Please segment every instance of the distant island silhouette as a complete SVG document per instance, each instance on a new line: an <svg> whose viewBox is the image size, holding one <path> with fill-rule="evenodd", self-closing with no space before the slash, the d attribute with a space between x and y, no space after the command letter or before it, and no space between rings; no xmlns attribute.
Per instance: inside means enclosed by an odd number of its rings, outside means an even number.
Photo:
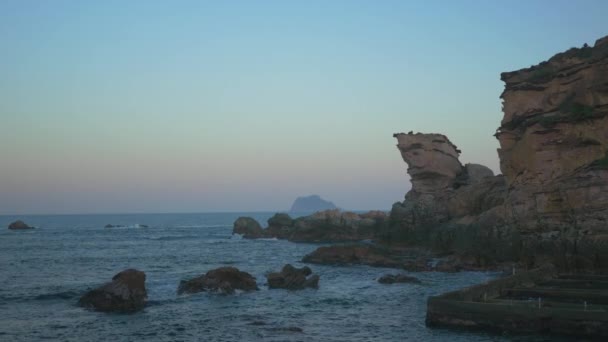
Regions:
<svg viewBox="0 0 608 342"><path fill-rule="evenodd" d="M307 196L298 197L291 206L290 212L311 212L338 208L333 202L322 199L319 195L311 195Z"/></svg>

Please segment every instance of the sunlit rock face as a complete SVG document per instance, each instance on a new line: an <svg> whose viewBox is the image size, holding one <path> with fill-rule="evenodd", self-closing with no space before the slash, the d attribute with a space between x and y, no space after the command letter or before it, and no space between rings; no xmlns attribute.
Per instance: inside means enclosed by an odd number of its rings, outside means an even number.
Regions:
<svg viewBox="0 0 608 342"><path fill-rule="evenodd" d="M564 247L563 253L572 256L568 263L583 267L604 267L608 245L608 115L608 36L597 41L593 47L573 48L533 67L501 74L501 78L505 83L505 89L502 95L504 116L496 135L500 143L499 155L501 169L510 188L506 202L511 218L530 243L536 241L545 244L542 249L555 248L553 241L559 241Z"/></svg>
<svg viewBox="0 0 608 342"><path fill-rule="evenodd" d="M491 169L479 164L467 164L463 166L459 160L460 151L445 135L432 133L428 134L410 132L394 134L398 142L397 146L403 159L408 165L407 171L411 178L412 188L406 195L405 202L401 204L401 212L410 212L413 224L419 224L430 219L430 223L437 223L478 214L492 207L502 203L504 181L501 177L495 178Z"/></svg>
<svg viewBox="0 0 608 342"><path fill-rule="evenodd" d="M439 134L399 133L394 135L398 142L397 146L401 154L403 159L408 165L408 173L411 178L412 188L412 192L418 194L425 194L442 192L452 187L457 176L463 172L463 167L458 158L460 152L454 144L452 144L446 136Z"/></svg>
<svg viewBox="0 0 608 342"><path fill-rule="evenodd" d="M608 36L597 41L593 47L572 48L536 66L500 75L506 86L502 95L504 116L496 133L500 146L498 152L502 175L493 176L491 170L476 164L461 165L458 159L459 150L441 134L394 134L412 180L412 189L401 203L394 203L391 213L392 230L389 237L429 246L442 251L468 255L485 263L510 259L532 265L550 261L568 271L589 270L608 270Z"/></svg>

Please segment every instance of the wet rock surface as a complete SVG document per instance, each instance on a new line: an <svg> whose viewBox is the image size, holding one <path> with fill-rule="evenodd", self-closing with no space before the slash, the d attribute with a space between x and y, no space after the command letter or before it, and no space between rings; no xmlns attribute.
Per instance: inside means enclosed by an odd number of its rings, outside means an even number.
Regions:
<svg viewBox="0 0 608 342"><path fill-rule="evenodd" d="M272 289L279 289L277 288L292 290L298 290L306 288L318 288L319 276L312 274L312 270L306 266L302 268L296 268L289 264L286 264L280 272L269 273L266 277L268 282L268 287Z"/></svg>
<svg viewBox="0 0 608 342"><path fill-rule="evenodd" d="M367 265L377 267L402 267L403 262L392 257L387 250L377 247L361 245L335 245L322 247L303 257L302 262L317 264L340 265Z"/></svg>
<svg viewBox="0 0 608 342"><path fill-rule="evenodd" d="M115 275L112 279L112 281L86 293L85 295L81 297L78 303L81 306L99 311L108 312L130 313L138 311L144 308L147 297L147 293L145 285L146 276L144 272L133 269L127 269Z"/></svg>
<svg viewBox="0 0 608 342"><path fill-rule="evenodd" d="M236 290L249 291L259 290L258 289L255 277L234 267L221 267L210 271L205 274L189 280L182 280L179 285L178 290L178 294L189 294L208 291L224 294L233 294Z"/></svg>

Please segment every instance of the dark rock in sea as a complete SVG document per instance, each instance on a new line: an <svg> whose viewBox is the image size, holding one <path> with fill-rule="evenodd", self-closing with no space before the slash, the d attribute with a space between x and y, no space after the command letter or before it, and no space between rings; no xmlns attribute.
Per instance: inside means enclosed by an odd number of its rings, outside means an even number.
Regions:
<svg viewBox="0 0 608 342"><path fill-rule="evenodd" d="M178 294L189 293L195 293L207 291L214 292L218 292L222 294L233 294L237 290L249 291L258 290L258 289L255 277L246 272L241 271L234 267L221 267L216 269L208 271L206 274L189 280L182 280L179 285L178 290Z"/></svg>
<svg viewBox="0 0 608 342"><path fill-rule="evenodd" d="M403 274L399 274L395 275L391 274L388 274L383 276L378 279L378 282L382 284L404 283L416 283L416 284L420 283L420 280L414 277Z"/></svg>
<svg viewBox="0 0 608 342"><path fill-rule="evenodd" d="M397 268L402 267L403 263L395 258L386 250L382 248L366 245L336 245L321 247L309 254L303 257L302 261L306 263L338 265L349 265L356 264L367 265L375 267L392 267Z"/></svg>
<svg viewBox="0 0 608 342"><path fill-rule="evenodd" d="M147 293L145 285L146 276L144 272L134 269L127 269L117 274L113 277L111 282L107 283L96 289L89 291L77 302L81 306L104 312L117 312L128 313L135 312L144 308L147 297Z"/></svg>
<svg viewBox="0 0 608 342"><path fill-rule="evenodd" d="M104 228L123 228L127 226L123 225L118 225L108 224L104 226L106 227Z"/></svg>
<svg viewBox="0 0 608 342"><path fill-rule="evenodd" d="M317 275L312 275L312 272L310 268L306 266L302 268L296 268L289 264L286 264L283 268L281 272L275 272L267 275L268 286L272 289L277 288L281 288L291 290L298 290L306 288L318 288L319 276Z"/></svg>
<svg viewBox="0 0 608 342"><path fill-rule="evenodd" d="M149 226L144 224L139 224L138 227L141 228L149 228Z"/></svg>
<svg viewBox="0 0 608 342"><path fill-rule="evenodd" d="M263 229L259 223L250 217L241 217L234 222L233 233L240 234L247 238L272 238L285 239L295 242L334 242L359 241L373 238L374 234L384 227L387 219L386 213L379 211L372 211L362 214L341 211L337 209L317 212L313 214L293 219L286 213L277 213L268 220L268 228Z"/></svg>
<svg viewBox="0 0 608 342"><path fill-rule="evenodd" d="M294 202L291 207L290 212L312 212L325 210L332 209L337 209L334 203L324 200L320 196L316 195L309 195L311 196L298 197Z"/></svg>
<svg viewBox="0 0 608 342"><path fill-rule="evenodd" d="M24 222L20 220L18 220L16 221L11 223L8 227L8 229L15 230L33 229L34 227L28 225Z"/></svg>
<svg viewBox="0 0 608 342"><path fill-rule="evenodd" d="M233 228L233 234L237 234L241 235L246 238L260 238L265 236L264 231L259 223L254 219L250 217L239 217L235 222Z"/></svg>

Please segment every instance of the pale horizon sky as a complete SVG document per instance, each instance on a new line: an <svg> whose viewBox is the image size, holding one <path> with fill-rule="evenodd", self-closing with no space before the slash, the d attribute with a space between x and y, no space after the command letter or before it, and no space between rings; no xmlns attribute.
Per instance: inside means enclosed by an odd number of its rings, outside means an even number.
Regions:
<svg viewBox="0 0 608 342"><path fill-rule="evenodd" d="M528 67L569 48L589 44L608 33L608 1L346 1L0 1L0 214L5 214L258 211L288 210L297 196L316 194L349 210L389 209L394 202L401 201L411 185L392 133L409 131L444 134L463 151L460 161L484 164L500 173L494 134L502 117L500 95L503 89L499 73Z"/></svg>

